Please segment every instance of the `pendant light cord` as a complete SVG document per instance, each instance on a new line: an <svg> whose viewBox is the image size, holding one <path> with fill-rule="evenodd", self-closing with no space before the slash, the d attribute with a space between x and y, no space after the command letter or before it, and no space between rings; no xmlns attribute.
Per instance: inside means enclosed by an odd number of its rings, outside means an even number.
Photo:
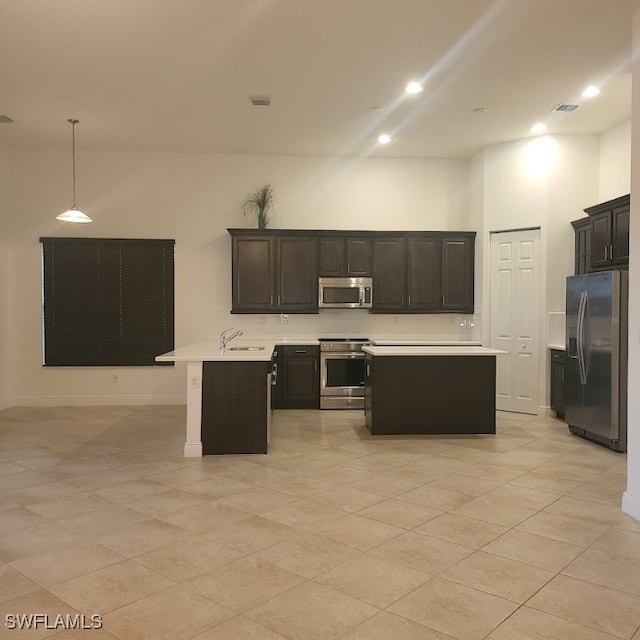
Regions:
<svg viewBox="0 0 640 640"><path fill-rule="evenodd" d="M73 192L72 209L77 209L76 194L76 188L75 147L75 126L79 121L76 119L68 119L68 122L72 124L72 178Z"/></svg>

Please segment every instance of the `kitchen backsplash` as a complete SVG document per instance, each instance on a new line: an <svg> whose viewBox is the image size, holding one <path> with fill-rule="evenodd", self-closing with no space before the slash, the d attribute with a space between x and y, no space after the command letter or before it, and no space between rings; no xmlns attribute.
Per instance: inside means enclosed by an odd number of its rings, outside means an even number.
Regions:
<svg viewBox="0 0 640 640"><path fill-rule="evenodd" d="M243 330L245 337L258 336L266 336L276 338L292 336L344 336L365 337L376 334L425 335L434 340L481 340L479 315L439 314L424 315L420 314L372 314L365 310L330 310L326 309L317 314L268 314L264 315L220 313L207 329L207 339L217 339L221 330L232 326Z"/></svg>

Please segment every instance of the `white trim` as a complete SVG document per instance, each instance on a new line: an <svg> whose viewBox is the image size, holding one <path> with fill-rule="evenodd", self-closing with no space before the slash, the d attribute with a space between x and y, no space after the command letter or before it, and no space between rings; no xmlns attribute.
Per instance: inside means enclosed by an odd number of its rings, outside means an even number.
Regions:
<svg viewBox="0 0 640 640"><path fill-rule="evenodd" d="M201 424L202 414L202 391L203 363L201 362L187 362L187 369L186 391L187 399L186 436L184 457L202 457L202 428ZM195 451L199 445L199 453L196 455Z"/></svg>
<svg viewBox="0 0 640 640"><path fill-rule="evenodd" d="M624 513L637 520L640 521L640 498L632 495L627 491L623 494L622 503L622 510Z"/></svg>
<svg viewBox="0 0 640 640"><path fill-rule="evenodd" d="M1 399L0 402L0 410L4 410L10 408L16 404L9 398L5 398L7 399Z"/></svg>
<svg viewBox="0 0 640 640"><path fill-rule="evenodd" d="M184 448L184 458L191 457L202 457L202 442L186 442Z"/></svg>
<svg viewBox="0 0 640 640"><path fill-rule="evenodd" d="M12 406L116 406L139 405L165 405L186 404L186 397L183 395L141 395L119 396L18 396L14 398Z"/></svg>

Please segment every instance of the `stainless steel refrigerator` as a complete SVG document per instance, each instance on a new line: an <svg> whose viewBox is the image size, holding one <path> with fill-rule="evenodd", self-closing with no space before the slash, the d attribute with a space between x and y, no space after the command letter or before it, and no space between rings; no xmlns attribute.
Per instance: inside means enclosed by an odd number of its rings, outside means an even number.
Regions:
<svg viewBox="0 0 640 640"><path fill-rule="evenodd" d="M628 271L605 271L568 277L566 285L566 335L567 361L565 373L565 418L572 433L619 451L626 451L627 439L627 355Z"/></svg>

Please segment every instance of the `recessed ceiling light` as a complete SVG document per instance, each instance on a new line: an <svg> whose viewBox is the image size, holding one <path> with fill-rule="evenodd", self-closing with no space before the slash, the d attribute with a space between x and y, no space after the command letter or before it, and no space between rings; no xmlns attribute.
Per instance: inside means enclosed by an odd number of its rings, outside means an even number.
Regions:
<svg viewBox="0 0 640 640"><path fill-rule="evenodd" d="M378 138L378 143L384 145L390 143L392 137L388 134L380 134Z"/></svg>
<svg viewBox="0 0 640 640"><path fill-rule="evenodd" d="M541 133L545 132L547 128L545 124L539 122L535 124L529 129L534 133Z"/></svg>
<svg viewBox="0 0 640 640"><path fill-rule="evenodd" d="M422 92L423 88L421 84L415 81L412 81L407 84L405 88L405 92L411 94L417 94L421 92Z"/></svg>
<svg viewBox="0 0 640 640"><path fill-rule="evenodd" d="M582 93L582 96L588 98L594 97L600 94L601 90L597 87L592 85L585 88Z"/></svg>

